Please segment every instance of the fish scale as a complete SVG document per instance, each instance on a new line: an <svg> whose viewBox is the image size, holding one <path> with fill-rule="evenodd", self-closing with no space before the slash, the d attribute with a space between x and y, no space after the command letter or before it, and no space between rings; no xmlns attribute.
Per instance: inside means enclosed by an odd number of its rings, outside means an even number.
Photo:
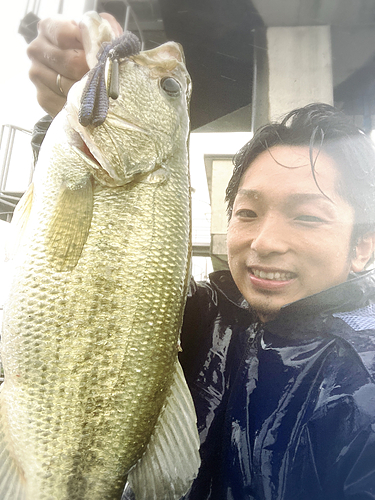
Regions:
<svg viewBox="0 0 375 500"><path fill-rule="evenodd" d="M26 335L26 344L2 346L19 355L19 366L23 374L34 387L35 392L28 401L26 413L17 413L18 426L26 427L30 412L36 408L39 416L54 414L53 422L45 417L35 422L43 439L37 442L39 449L35 450L34 442L29 456L55 457L72 447L75 451L70 458L72 472L76 467L74 455L80 452L72 445L81 438L82 405L77 414L71 402L79 393L79 401L86 401L86 412L98 411L98 415L91 414L91 426L95 428L95 440L82 445L83 450L95 450L95 441L109 440L112 448L113 439L99 433L98 426L105 427L106 415L111 418L121 410L123 415L113 433L119 435L123 427L129 430L119 441L118 449L114 454L123 463L122 450L126 449L128 441L132 441L150 428L149 420L156 417L154 395L156 390L167 390L164 376L175 362L180 314L182 283L174 284L174 274L187 257L188 245L186 235L184 249L171 246L171 235L187 231L180 221L169 226L170 234L165 233L154 242L145 229L149 227L158 234L153 215L153 207L157 205L153 188L140 184L137 189L122 189L123 193L100 189L95 197L91 232L79 263L70 276L69 281L61 274L35 264L44 286L60 295L65 306L57 318L58 323L67 327L59 329L59 337L51 337L44 326L55 322L55 305L36 295L31 295L15 328L22 330L22 325L31 316L41 315L40 333L32 337L34 345L30 344L30 338ZM123 216L121 223L128 229L133 216L131 211L124 222L123 206L132 205L129 196L142 200L146 221L138 220L138 224L133 226L135 247L131 251L119 241L116 205ZM186 218L188 211L179 204L168 205L168 190L161 188L159 196L166 211ZM139 397L141 393L144 401L147 428L142 431L134 413L135 404L140 416ZM159 265L163 258L161 251L165 239L169 244L169 251L164 255L169 263L166 274L161 275ZM104 483L108 485L108 471L101 475L103 463L97 459L100 465L94 476L97 489L102 475ZM155 379L153 388L150 384L150 377L154 377L156 357L160 364L162 377ZM38 351L38 370L29 370L33 363L27 354L35 352L35 346ZM56 498L62 486L56 481L51 492L40 498ZM24 467L32 476L34 464L30 464L24 449L23 456ZM132 385L128 378L134 373L142 373L142 378ZM147 262L147 268L139 269L139 261L142 251ZM48 491L38 481L35 492L30 488L32 499L41 489ZM141 453L133 450L128 462L132 465ZM48 351L41 350L42 337L48 337ZM158 295L156 303L152 299L152 289L165 292ZM95 365L88 372L87 363L91 357L96 359ZM84 498L79 490L76 496L68 490L69 498ZM60 429L68 424L67 432L54 432L55 425ZM64 483L68 468L59 473ZM109 494L101 498L113 498L113 484ZM178 297L175 307L171 308L172 297ZM127 390L126 399L122 393L126 381ZM163 306L170 310L169 315L163 314ZM166 329L171 331L172 339L165 335ZM60 433L63 437L62 442L55 439ZM133 431L129 429L128 420L132 421ZM97 273L97 265L106 271ZM144 324L144 316L153 318ZM142 326L135 336L137 323ZM34 290L39 291L34 276ZM168 188L173 190L177 187L171 183ZM127 230L125 240L131 238ZM117 243L110 249L113 239ZM103 413L99 412L102 406L106 409ZM98 264L97 253L102 260ZM29 269L33 273L33 261ZM132 340L126 340L132 332ZM103 393L107 401L101 401ZM112 289L117 300L113 300ZM59 377L53 375L59 371ZM107 247L104 254L103 245Z"/></svg>
<svg viewBox="0 0 375 500"><path fill-rule="evenodd" d="M0 395L0 497L14 490L8 500L114 500L120 498L127 476L139 499L165 498L178 499L189 487L199 467L199 441L192 402L177 359L180 329L187 288L190 250L190 191L187 158L188 119L186 103L190 82L177 44L167 44L120 64L120 97L109 106L108 117L102 126L85 130L78 122L78 101L84 82L69 94L67 108L55 118L40 153L26 226L16 258L16 272L4 317L2 350L5 378ZM180 81L184 105L169 100L160 90L160 75L152 75L155 69ZM78 133L101 167L74 146L81 143ZM148 133L133 128L130 122L138 109L137 125ZM10 471L1 459L10 456ZM139 102L139 96L148 96L150 103ZM173 63L162 71L164 62Z"/></svg>

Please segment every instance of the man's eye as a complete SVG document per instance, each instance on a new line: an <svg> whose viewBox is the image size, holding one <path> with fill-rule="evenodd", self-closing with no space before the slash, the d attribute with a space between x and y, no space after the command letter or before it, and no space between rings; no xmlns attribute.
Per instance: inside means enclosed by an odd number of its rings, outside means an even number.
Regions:
<svg viewBox="0 0 375 500"><path fill-rule="evenodd" d="M241 209L236 212L236 216L242 218L250 218L252 219L257 217L257 215L253 210L247 209Z"/></svg>
<svg viewBox="0 0 375 500"><path fill-rule="evenodd" d="M320 218L316 216L308 215L302 215L297 217L296 216L296 220L304 222L324 222L323 219Z"/></svg>

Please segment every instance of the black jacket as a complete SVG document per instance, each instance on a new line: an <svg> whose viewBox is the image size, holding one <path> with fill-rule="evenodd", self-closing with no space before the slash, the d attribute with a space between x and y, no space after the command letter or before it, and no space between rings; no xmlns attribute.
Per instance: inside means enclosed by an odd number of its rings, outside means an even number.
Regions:
<svg viewBox="0 0 375 500"><path fill-rule="evenodd" d="M340 285L282 308L276 320L263 325L259 324L236 288L229 272L212 273L209 283L193 284L186 309L182 338L181 360L196 406L201 442L202 466L190 492L185 498L191 500L240 500L244 499L271 500L375 499L375 271L356 277Z"/></svg>

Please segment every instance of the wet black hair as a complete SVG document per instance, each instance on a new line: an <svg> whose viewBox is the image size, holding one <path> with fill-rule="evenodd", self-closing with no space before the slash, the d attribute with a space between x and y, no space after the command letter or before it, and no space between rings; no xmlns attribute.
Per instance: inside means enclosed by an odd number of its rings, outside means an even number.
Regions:
<svg viewBox="0 0 375 500"><path fill-rule="evenodd" d="M353 244L355 245L361 236L371 231L375 231L375 147L371 139L360 129L353 124L350 118L329 105L321 103L315 103L294 110L289 113L279 122L271 123L262 127L255 133L253 138L236 154L233 160L234 170L226 191L227 212L230 220L234 202L242 177L247 169L251 167L252 162L264 151L278 145L301 146L309 146L311 170L318 188L320 188L315 177L315 163L319 153L323 152L335 161L340 178L337 188L339 194L355 209L355 226L353 230Z"/></svg>

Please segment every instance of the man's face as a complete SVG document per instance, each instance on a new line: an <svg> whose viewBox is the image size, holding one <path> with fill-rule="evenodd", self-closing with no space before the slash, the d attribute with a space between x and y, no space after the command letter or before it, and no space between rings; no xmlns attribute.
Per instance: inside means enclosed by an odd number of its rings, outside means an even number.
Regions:
<svg viewBox="0 0 375 500"><path fill-rule="evenodd" d="M228 230L228 251L229 265L233 278L244 297L258 313L262 321L272 319L282 306L346 281L352 265L352 250L350 246L354 219L354 210L337 192L338 173L333 160L323 153L319 154L315 165L317 182L324 194L320 192L312 176L308 147L286 146L276 146L259 155L244 174L235 200Z"/></svg>

